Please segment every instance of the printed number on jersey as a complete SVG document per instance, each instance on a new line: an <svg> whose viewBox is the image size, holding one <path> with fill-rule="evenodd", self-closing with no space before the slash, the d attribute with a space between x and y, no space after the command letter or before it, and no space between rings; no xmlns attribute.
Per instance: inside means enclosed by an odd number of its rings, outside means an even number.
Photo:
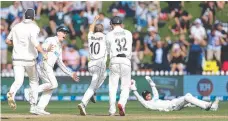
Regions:
<svg viewBox="0 0 228 121"><path fill-rule="evenodd" d="M90 44L91 54L95 54L95 55L99 54L100 50L100 43L96 42L93 42Z"/></svg>
<svg viewBox="0 0 228 121"><path fill-rule="evenodd" d="M117 38L115 41L115 42L117 45L116 51L117 50L119 52L123 51L127 51L126 45L126 41L127 42L125 37L121 38Z"/></svg>

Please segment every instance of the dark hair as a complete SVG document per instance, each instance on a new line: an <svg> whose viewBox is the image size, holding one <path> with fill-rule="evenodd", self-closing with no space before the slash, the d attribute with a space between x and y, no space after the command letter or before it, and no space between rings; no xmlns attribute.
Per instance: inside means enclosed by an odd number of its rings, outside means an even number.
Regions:
<svg viewBox="0 0 228 121"><path fill-rule="evenodd" d="M106 15L102 12L100 12L99 15L101 15L105 16Z"/></svg>
<svg viewBox="0 0 228 121"><path fill-rule="evenodd" d="M95 34L97 32L103 32L104 30L104 28L102 24L96 24L94 30Z"/></svg>
<svg viewBox="0 0 228 121"><path fill-rule="evenodd" d="M146 96L152 92L147 91L149 90L145 90L142 92L142 96L146 101Z"/></svg>

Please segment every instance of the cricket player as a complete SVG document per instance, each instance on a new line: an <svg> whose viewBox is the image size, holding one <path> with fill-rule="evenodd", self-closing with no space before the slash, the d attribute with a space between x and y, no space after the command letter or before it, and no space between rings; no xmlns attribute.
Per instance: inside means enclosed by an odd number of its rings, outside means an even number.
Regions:
<svg viewBox="0 0 228 121"><path fill-rule="evenodd" d="M186 105L190 103L191 104L199 107L208 111L208 110L212 110L216 111L218 109L218 105L219 101L217 98L212 104L212 102L208 102L200 100L194 97L189 93L188 93L184 96L171 100L161 100L159 99L159 95L155 84L149 76L144 77L146 78L146 79L149 83L152 89L153 94L153 98L150 92L146 90L142 92L142 97L138 94L137 89L135 83L135 82L133 79L132 82L131 87L130 87L136 97L145 108L153 110L162 111L166 111L166 112L170 111L179 110L183 109Z"/></svg>
<svg viewBox="0 0 228 121"><path fill-rule="evenodd" d="M92 74L92 78L91 83L89 87L85 93L80 104L78 106L81 115L86 115L86 111L85 109L89 101L95 93L97 89L101 86L104 81L106 77L105 73L106 69L106 62L107 58L106 43L105 34L103 33L104 29L103 25L101 24L96 24L97 20L99 19L99 15L97 15L94 20L92 24L90 26L88 35L89 51L89 56L90 60L88 64L88 68L90 73Z"/></svg>
<svg viewBox="0 0 228 121"><path fill-rule="evenodd" d="M76 74L76 72L72 72L67 69L62 60L62 45L63 39L64 41L68 32L69 34L69 29L63 26L61 26L57 28L57 34L56 36L47 38L42 45L42 48L47 51L48 60L44 60L38 63L37 68L39 76L42 80L43 82L44 83L38 86L37 93L42 92L42 94L38 103L36 106L35 111L31 113L41 115L47 115L51 113L47 112L44 110L46 106L47 106L52 95L53 90L57 88L58 87L58 83L53 70L54 65L56 62L63 72L70 76L77 82L79 81L79 79ZM31 101L30 94L30 89L25 89L24 91L25 97L27 101ZM51 51L49 50L50 45L52 46Z"/></svg>
<svg viewBox="0 0 228 121"><path fill-rule="evenodd" d="M120 77L121 81L121 88L120 86L121 91L120 95L120 99L118 103L119 114L122 116L125 116L125 106L127 102L127 100L129 96L131 80L131 65L132 47L132 36L131 32L122 28L122 21L120 17L116 16L111 19L110 23L112 27L113 30L109 32L106 36L107 42L107 46L110 56L110 66L109 87L109 95L110 105L109 112L110 116L111 116L115 115L116 109L115 102L116 104L116 95L118 87L119 79Z"/></svg>
<svg viewBox="0 0 228 121"><path fill-rule="evenodd" d="M11 30L7 38L6 43L13 46L12 58L13 62L14 76L15 79L13 84L12 84L10 89L8 93L7 92L7 97L9 106L15 110L16 108L16 104L14 99L16 94L18 90L21 86L23 84L25 71L27 72L29 78L29 82L31 89L31 95L32 99L30 103L31 104L30 111L34 109L36 102L37 104L37 100L38 94L34 92L36 91L38 87L38 78L36 68L36 59L38 55L37 49L43 55L44 59L47 59L47 57L46 53L45 53L37 40L37 37L40 31L39 27L37 25L34 21L35 13L34 9L27 9L25 12L25 19L21 22L15 25Z"/></svg>

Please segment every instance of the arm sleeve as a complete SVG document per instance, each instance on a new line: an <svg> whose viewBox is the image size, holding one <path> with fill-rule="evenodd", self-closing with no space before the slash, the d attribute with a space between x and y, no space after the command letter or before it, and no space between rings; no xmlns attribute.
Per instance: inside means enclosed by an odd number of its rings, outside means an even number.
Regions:
<svg viewBox="0 0 228 121"><path fill-rule="evenodd" d="M13 40L13 38L12 34L13 28L12 31L11 30L7 37L8 40Z"/></svg>
<svg viewBox="0 0 228 121"><path fill-rule="evenodd" d="M60 67L63 72L70 76L72 75L72 71L68 70L66 66L64 64L62 60L62 53L57 60L57 63L59 67Z"/></svg>
<svg viewBox="0 0 228 121"><path fill-rule="evenodd" d="M138 100L145 108L149 109L149 107L145 100L139 95L137 91L133 91L134 94Z"/></svg>
<svg viewBox="0 0 228 121"><path fill-rule="evenodd" d="M153 95L153 99L159 99L159 95L157 90L155 86L151 86Z"/></svg>
<svg viewBox="0 0 228 121"><path fill-rule="evenodd" d="M31 40L32 44L36 47L40 44L39 43L37 40L38 35L40 31L40 29L37 29L37 30L31 33Z"/></svg>

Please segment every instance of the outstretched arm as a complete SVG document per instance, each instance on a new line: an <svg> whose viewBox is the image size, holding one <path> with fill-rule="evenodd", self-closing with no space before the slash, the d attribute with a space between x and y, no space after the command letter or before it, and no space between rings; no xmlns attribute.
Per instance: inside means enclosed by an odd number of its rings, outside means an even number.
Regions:
<svg viewBox="0 0 228 121"><path fill-rule="evenodd" d="M146 102L139 94L137 91L136 84L135 85L135 80L132 79L131 81L131 85L130 88L133 92L133 93L141 104L146 108L150 108L149 107Z"/></svg>
<svg viewBox="0 0 228 121"><path fill-rule="evenodd" d="M156 85L155 84L149 76L144 77L146 78L146 79L149 83L152 89L153 97L153 99L159 99L159 95L157 89L156 90Z"/></svg>
<svg viewBox="0 0 228 121"><path fill-rule="evenodd" d="M92 24L91 24L89 28L89 32L94 32L94 30L96 23L99 18L99 15L97 15L97 17L96 15Z"/></svg>
<svg viewBox="0 0 228 121"><path fill-rule="evenodd" d="M76 72L73 72L67 69L67 68L63 62L62 59L62 54L61 54L57 61L58 66L60 67L62 71L71 77L77 82L79 81L79 79L76 74Z"/></svg>

